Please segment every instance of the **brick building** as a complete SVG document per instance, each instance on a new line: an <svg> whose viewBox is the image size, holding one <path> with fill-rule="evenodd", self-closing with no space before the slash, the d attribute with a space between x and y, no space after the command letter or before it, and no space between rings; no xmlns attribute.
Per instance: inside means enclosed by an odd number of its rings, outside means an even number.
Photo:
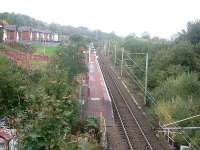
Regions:
<svg viewBox="0 0 200 150"><path fill-rule="evenodd" d="M39 41L42 41L40 42L44 41L44 32L40 30L39 33Z"/></svg>
<svg viewBox="0 0 200 150"><path fill-rule="evenodd" d="M48 31L44 31L44 41L49 41L49 32Z"/></svg>
<svg viewBox="0 0 200 150"><path fill-rule="evenodd" d="M33 29L31 30L32 34L32 41L39 41L39 30L35 29Z"/></svg>
<svg viewBox="0 0 200 150"><path fill-rule="evenodd" d="M54 33L51 32L50 35L49 39L50 37L50 41L54 41Z"/></svg>
<svg viewBox="0 0 200 150"><path fill-rule="evenodd" d="M19 41L27 42L32 41L32 35L31 28L30 27L22 26L24 27L19 27L18 29L19 37Z"/></svg>
<svg viewBox="0 0 200 150"><path fill-rule="evenodd" d="M8 42L17 42L19 37L18 36L17 29L16 31L16 26L14 25L6 25L4 26L3 35L3 41Z"/></svg>
<svg viewBox="0 0 200 150"><path fill-rule="evenodd" d="M53 37L54 33L53 35L53 32L49 31L43 31L44 36L44 40L48 42L52 42L54 38Z"/></svg>
<svg viewBox="0 0 200 150"><path fill-rule="evenodd" d="M59 41L58 34L56 33L54 33L48 30L40 30L26 26L24 26L16 28L16 26L14 25L4 25L6 26L1 25L0 28L2 31L3 29L3 41L6 42L21 42L25 43L28 42L28 43L33 41L44 42L57 42Z"/></svg>

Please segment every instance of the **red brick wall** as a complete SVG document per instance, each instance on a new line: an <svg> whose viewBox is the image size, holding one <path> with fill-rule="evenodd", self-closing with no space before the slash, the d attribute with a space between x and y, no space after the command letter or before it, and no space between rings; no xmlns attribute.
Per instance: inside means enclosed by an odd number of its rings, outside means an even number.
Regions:
<svg viewBox="0 0 200 150"><path fill-rule="evenodd" d="M30 32L28 31L22 31L21 35L22 37L21 36L22 40L27 41L31 40L30 39Z"/></svg>
<svg viewBox="0 0 200 150"><path fill-rule="evenodd" d="M7 40L10 41L16 41L16 31L7 31Z"/></svg>

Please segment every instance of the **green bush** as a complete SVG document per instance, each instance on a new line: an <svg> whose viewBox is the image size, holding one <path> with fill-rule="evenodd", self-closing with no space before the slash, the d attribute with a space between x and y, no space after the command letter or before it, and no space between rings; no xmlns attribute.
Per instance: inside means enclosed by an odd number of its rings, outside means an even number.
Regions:
<svg viewBox="0 0 200 150"><path fill-rule="evenodd" d="M198 110L199 112L199 104L200 104L199 102L195 104L195 100L194 102L191 98L187 101L177 96L177 97L172 99L169 101L161 101L154 107L156 115L158 116L160 121L165 124L170 123L190 117L195 114L196 114L200 113L195 112ZM198 126L200 122L200 121L197 117L196 119L189 120L182 122L179 123L174 126L177 126L183 127ZM197 130L186 130L185 133L192 137L192 141L195 142L200 145L199 137L198 135L199 131ZM185 140L183 135L177 134L172 134L172 136L176 142L178 142L182 144L187 144ZM197 106L196 108L193 107L196 106ZM198 109L196 110L197 107Z"/></svg>
<svg viewBox="0 0 200 150"><path fill-rule="evenodd" d="M0 116L15 114L19 109L23 109L23 108L26 104L25 92L26 90L26 84L22 77L27 75L22 73L13 65L12 65L10 61L4 57L0 56L0 107L0 112L1 112Z"/></svg>
<svg viewBox="0 0 200 150"><path fill-rule="evenodd" d="M154 90L155 96L159 99L163 99L166 101L170 100L177 97L178 96L184 98L182 99L187 99L190 97L198 97L200 93L200 83L198 80L198 75L194 73L183 73L175 77L170 77L162 84Z"/></svg>
<svg viewBox="0 0 200 150"><path fill-rule="evenodd" d="M3 41L3 30L4 29L0 28L0 43L4 42Z"/></svg>

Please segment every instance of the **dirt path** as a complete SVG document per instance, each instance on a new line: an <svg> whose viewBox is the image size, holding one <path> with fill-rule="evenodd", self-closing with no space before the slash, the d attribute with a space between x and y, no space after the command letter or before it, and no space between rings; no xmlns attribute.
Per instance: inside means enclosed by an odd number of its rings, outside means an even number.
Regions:
<svg viewBox="0 0 200 150"><path fill-rule="evenodd" d="M32 69L30 68L33 61L44 61L44 62L49 60L49 57L45 55L36 55L32 54L19 51L10 50L6 50L2 52L2 56L3 55L7 57L14 62L17 66L25 68L30 67L28 68Z"/></svg>

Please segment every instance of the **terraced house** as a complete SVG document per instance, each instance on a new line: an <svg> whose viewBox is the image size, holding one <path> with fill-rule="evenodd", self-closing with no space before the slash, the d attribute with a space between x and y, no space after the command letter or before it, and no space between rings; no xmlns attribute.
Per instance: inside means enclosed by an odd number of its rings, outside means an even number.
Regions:
<svg viewBox="0 0 200 150"><path fill-rule="evenodd" d="M17 28L15 25L0 25L0 28L2 33L1 40L6 43L15 42L25 43L37 41L40 42L57 42L59 41L58 34L50 31L48 30L41 30L29 27L30 26L22 26Z"/></svg>
<svg viewBox="0 0 200 150"><path fill-rule="evenodd" d="M16 26L14 25L4 25L2 31L3 29L3 37L2 38L4 42L17 42L19 38Z"/></svg>

